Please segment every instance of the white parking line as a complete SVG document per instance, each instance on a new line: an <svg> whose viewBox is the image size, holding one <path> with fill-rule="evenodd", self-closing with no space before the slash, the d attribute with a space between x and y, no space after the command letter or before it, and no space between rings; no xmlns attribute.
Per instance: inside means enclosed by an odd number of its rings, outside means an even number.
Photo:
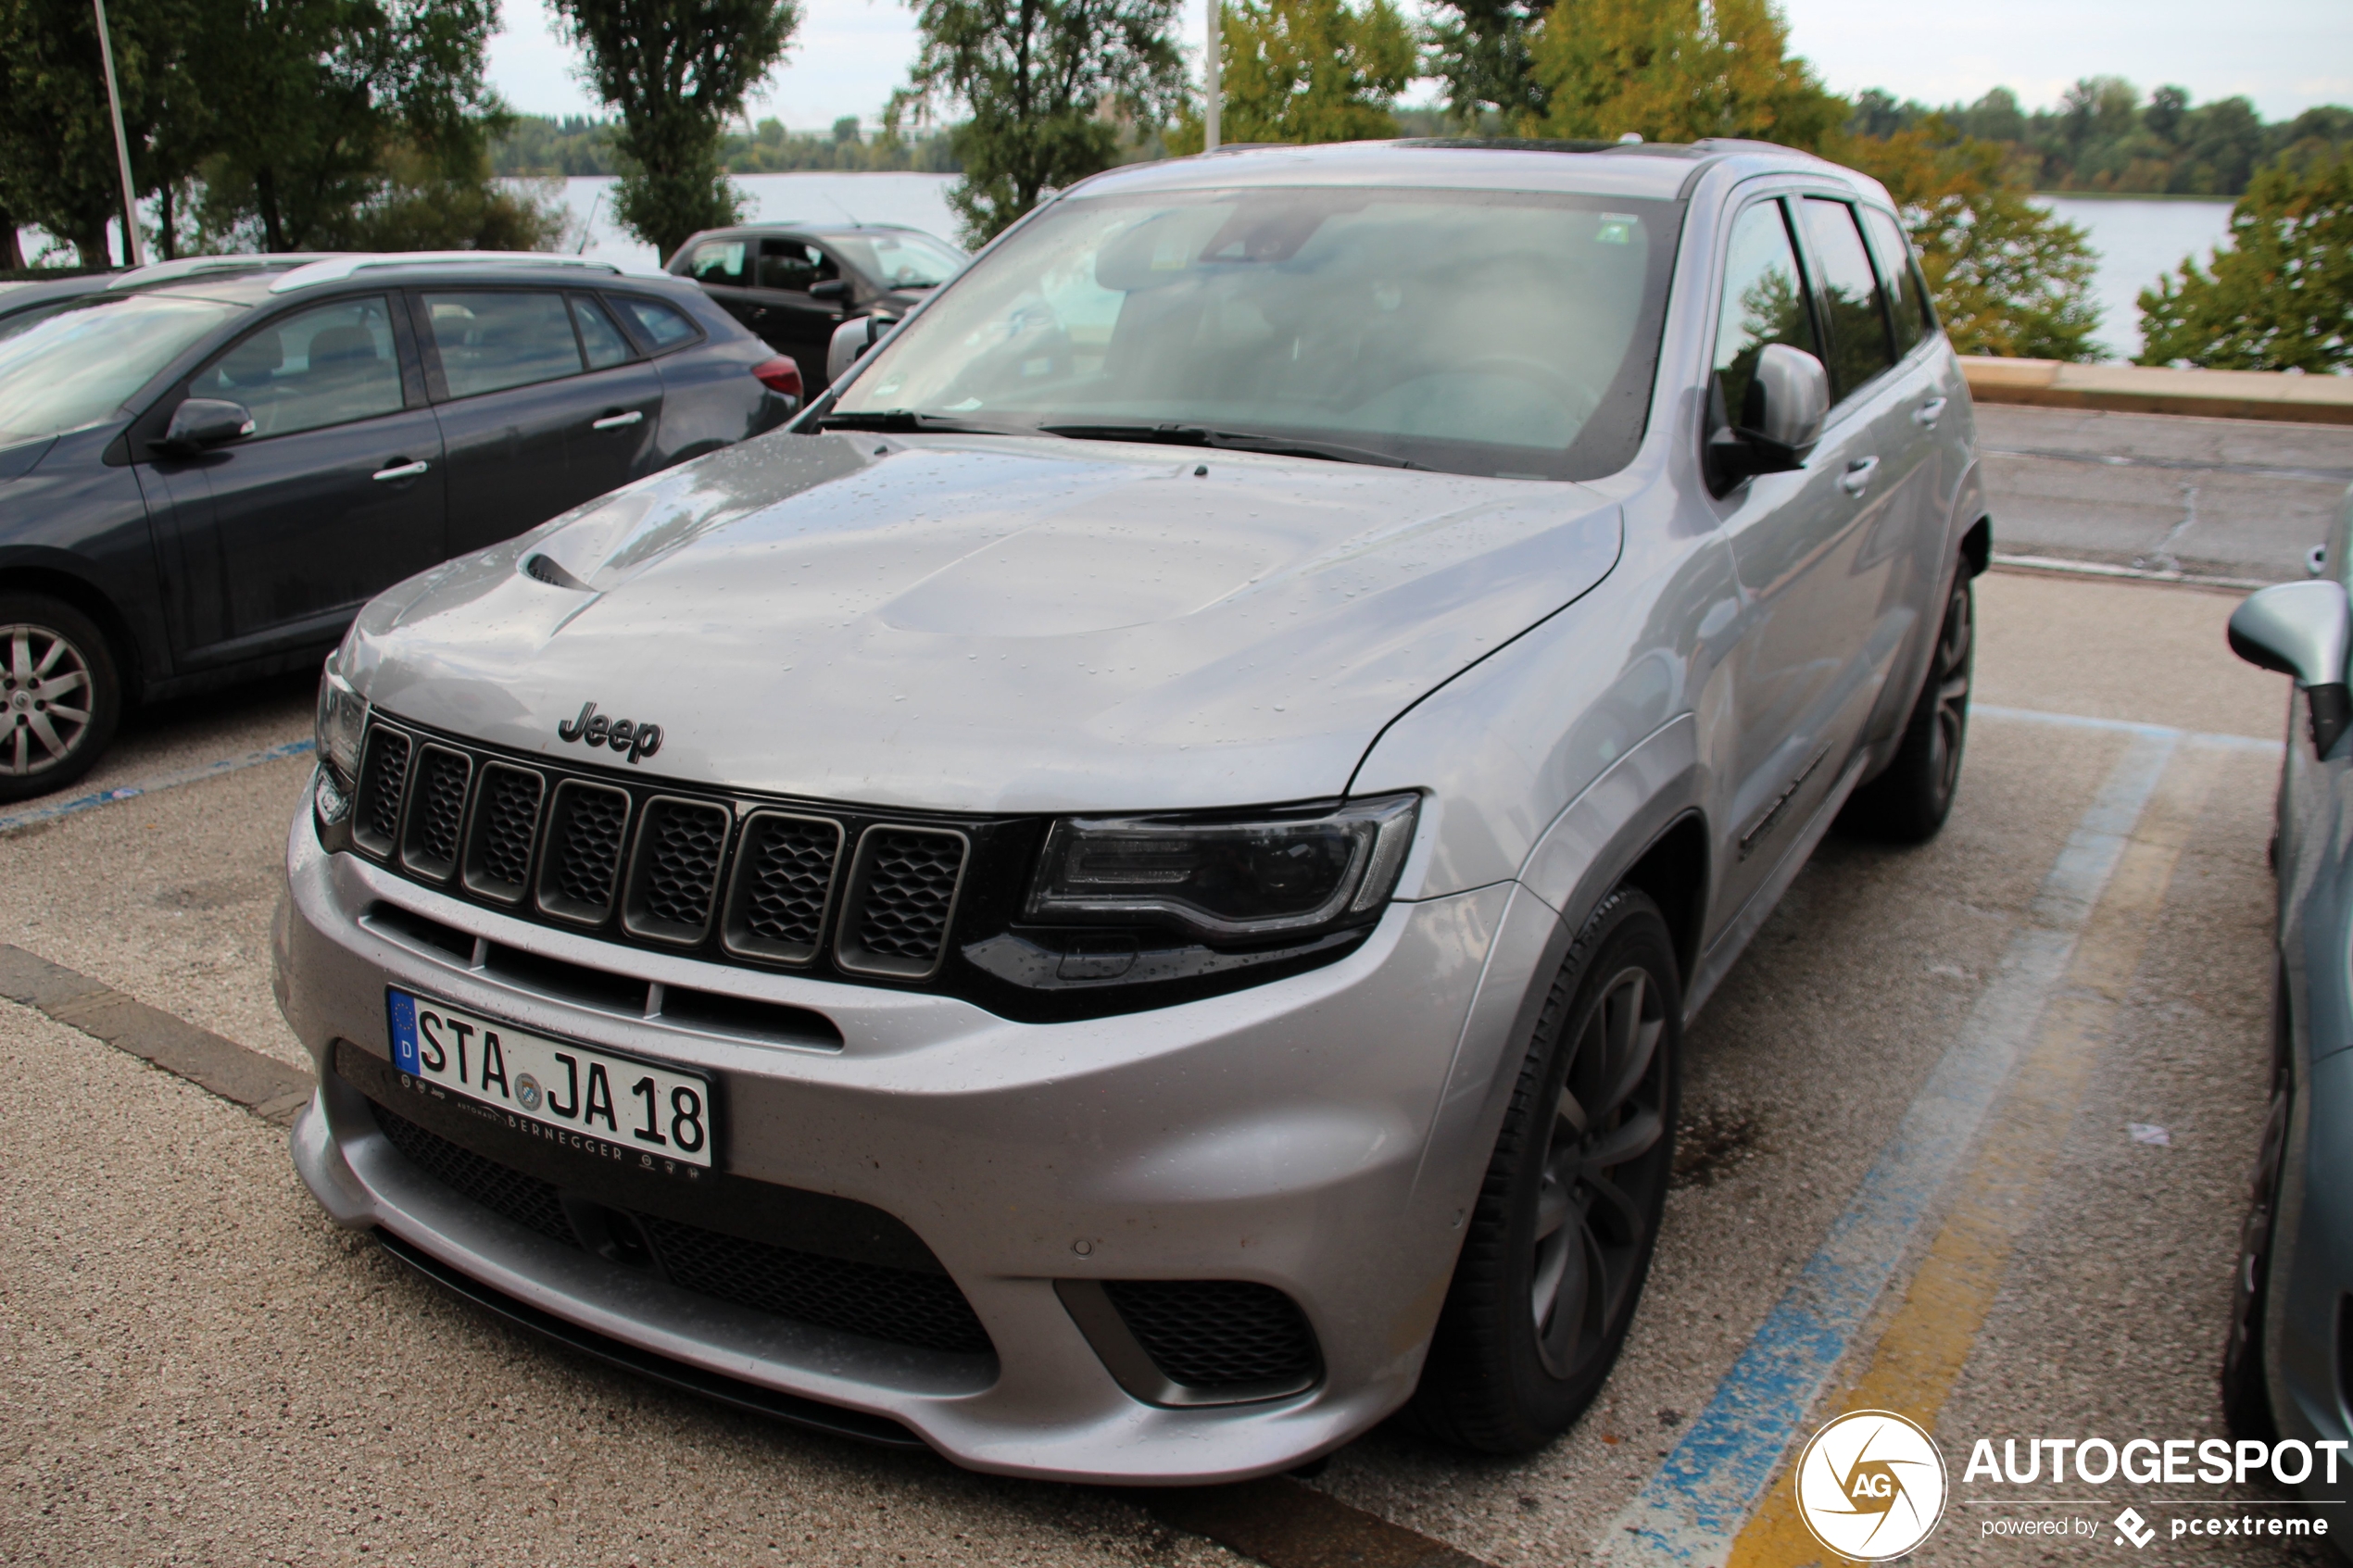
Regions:
<svg viewBox="0 0 2353 1568"><path fill-rule="evenodd" d="M2195 732L2160 724L1976 704L1969 709L1973 718L2042 724L2165 739L2208 748L2260 754L2278 759L2283 753L2283 742L2207 732Z"/></svg>
<svg viewBox="0 0 2353 1568"><path fill-rule="evenodd" d="M314 741L304 739L188 769L178 770L105 791L44 804L24 811L0 817L0 834L126 800L223 775L265 763L308 755L314 751Z"/></svg>

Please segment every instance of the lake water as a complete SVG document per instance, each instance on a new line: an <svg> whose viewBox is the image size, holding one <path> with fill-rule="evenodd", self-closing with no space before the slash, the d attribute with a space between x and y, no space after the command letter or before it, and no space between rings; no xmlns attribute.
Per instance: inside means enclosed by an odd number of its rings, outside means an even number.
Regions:
<svg viewBox="0 0 2353 1568"><path fill-rule="evenodd" d="M2096 339L2112 358L2129 359L2140 347L2137 294L2194 253L2203 265L2213 246L2227 235L2231 202L2113 199L2052 195L2036 198L2057 215L2087 230L2101 258L2093 291L2103 315ZM736 177L755 218L835 221L853 214L861 220L903 223L953 239L958 225L944 194L954 177L932 174L813 172ZM656 253L622 232L610 216L610 178L579 177L565 182L565 203L576 220L586 220L587 254L651 260Z"/></svg>

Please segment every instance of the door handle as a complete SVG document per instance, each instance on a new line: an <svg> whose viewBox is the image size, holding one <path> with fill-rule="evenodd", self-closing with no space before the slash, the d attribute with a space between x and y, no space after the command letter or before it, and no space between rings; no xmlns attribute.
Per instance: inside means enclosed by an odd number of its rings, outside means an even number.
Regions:
<svg viewBox="0 0 2353 1568"><path fill-rule="evenodd" d="M397 462L374 472L371 477L377 482L394 482L418 477L429 471L429 464L423 461Z"/></svg>
<svg viewBox="0 0 2353 1568"><path fill-rule="evenodd" d="M1925 402L1915 411L1913 418L1916 422L1925 428L1933 429L1948 403L1946 398L1940 396Z"/></svg>
<svg viewBox="0 0 2353 1568"><path fill-rule="evenodd" d="M1850 495L1859 496L1867 490L1880 459L1875 456L1856 459L1850 463L1838 483Z"/></svg>
<svg viewBox="0 0 2353 1568"><path fill-rule="evenodd" d="M625 428L641 422L644 417L642 410L629 410L607 415L592 422L591 429L601 432Z"/></svg>

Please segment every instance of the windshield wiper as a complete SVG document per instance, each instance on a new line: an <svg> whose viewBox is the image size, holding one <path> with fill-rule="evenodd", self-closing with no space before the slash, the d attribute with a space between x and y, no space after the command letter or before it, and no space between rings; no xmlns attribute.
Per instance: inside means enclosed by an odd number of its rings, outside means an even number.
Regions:
<svg viewBox="0 0 2353 1568"><path fill-rule="evenodd" d="M1060 423L1037 426L1038 433L1082 440L1123 441L1197 446L1407 469L1422 469L1422 465L1394 455L1340 444L1286 436L1226 431L1195 425L1124 423Z"/></svg>
<svg viewBox="0 0 2353 1568"><path fill-rule="evenodd" d="M1028 428L989 424L906 409L895 409L867 412L829 412L817 419L817 428L823 431L848 431L895 433L975 433L1014 435L1033 433Z"/></svg>

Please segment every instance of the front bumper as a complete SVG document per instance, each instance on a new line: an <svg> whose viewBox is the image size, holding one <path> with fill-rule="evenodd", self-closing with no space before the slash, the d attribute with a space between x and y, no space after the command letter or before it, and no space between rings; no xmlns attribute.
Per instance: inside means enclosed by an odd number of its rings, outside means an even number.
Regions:
<svg viewBox="0 0 2353 1568"><path fill-rule="evenodd" d="M1509 884L1390 909L1365 945L1334 965L1248 990L1144 1013L1051 1025L1013 1023L958 999L752 972L612 947L464 904L320 847L306 809L294 823L274 953L281 1009L318 1062L321 1089L293 1132L296 1168L339 1223L384 1228L414 1250L562 1322L723 1377L900 1423L955 1461L984 1471L1075 1480L1210 1482L1268 1474L1340 1445L1410 1396L1493 1133L1484 1071L1516 1008L1475 1002L1516 889ZM963 1291L995 1347L995 1359L936 1355L728 1305L524 1229L430 1178L388 1143L360 1090L333 1070L336 1040L386 1058L385 986L409 987L526 1029L697 1067L718 1077L728 1109L724 1162L735 1175L872 1204L912 1227ZM1058 1281L1242 1280L1275 1286L1299 1304L1321 1351L1321 1380L1290 1398L1182 1409L1146 1402L1123 1388L1057 1291ZM385 904L549 959L819 1011L840 1029L840 1050L763 1044L593 1010L497 978L369 916Z"/></svg>

